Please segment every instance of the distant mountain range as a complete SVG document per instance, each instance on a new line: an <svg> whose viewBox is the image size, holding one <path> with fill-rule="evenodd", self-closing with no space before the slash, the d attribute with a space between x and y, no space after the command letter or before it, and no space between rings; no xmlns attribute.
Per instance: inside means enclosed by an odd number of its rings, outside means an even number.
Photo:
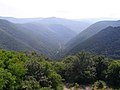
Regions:
<svg viewBox="0 0 120 90"><path fill-rule="evenodd" d="M0 47L1 49L5 49L17 51L25 50L36 51L44 54L50 57L53 57L57 55L62 49L67 42L71 39L77 35L76 31L68 27L70 24L71 28L72 23L74 23L80 25L81 25L81 22L69 20L58 18L48 18L44 19L40 18L36 19L38 18L31 19L33 18L21 19L14 18L8 17L0 17L3 19L0 19ZM63 24L66 23L65 25Z"/></svg>
<svg viewBox="0 0 120 90"><path fill-rule="evenodd" d="M59 18L52 17L50 18L26 18L22 19L7 17L0 17L0 49L4 49L18 51L27 51L25 50L35 51L46 55L52 58L63 56L67 54L75 54L81 51L86 51L94 53L103 55L116 59L120 59L120 21L100 21L95 23L91 25L89 23L82 21L71 20Z"/></svg>
<svg viewBox="0 0 120 90"><path fill-rule="evenodd" d="M0 20L1 19L7 20L13 23L25 23L37 21L42 19L44 18L20 18L8 17L4 17L0 16Z"/></svg>
<svg viewBox="0 0 120 90"><path fill-rule="evenodd" d="M79 33L83 30L85 29L93 23L89 22L90 23L82 21L78 20L80 21L74 20L72 20L60 18L53 17L45 18L20 18L6 17L0 17L0 19L4 19L14 23L22 23L20 24L25 23L31 23L46 24L57 24L66 26L66 27L71 29L72 30L77 33Z"/></svg>
<svg viewBox="0 0 120 90"><path fill-rule="evenodd" d="M14 51L21 50L32 50L40 52L49 56L54 56L64 44L69 40L76 35L72 30L64 26L60 25L52 25L48 26L42 25L38 24L40 25L30 23L28 24L15 24L5 20L0 20L0 37L0 48L3 49L16 50ZM58 31L53 27L58 27ZM66 35L63 34L65 33ZM62 31L63 30L65 31Z"/></svg>

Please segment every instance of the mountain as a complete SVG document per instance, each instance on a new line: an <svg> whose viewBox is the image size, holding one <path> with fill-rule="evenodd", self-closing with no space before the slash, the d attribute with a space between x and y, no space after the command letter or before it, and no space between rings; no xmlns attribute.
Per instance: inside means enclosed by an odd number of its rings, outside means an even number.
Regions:
<svg viewBox="0 0 120 90"><path fill-rule="evenodd" d="M112 21L120 19L118 18L106 17L101 17L97 18L89 18L77 19L77 21L83 21L89 23L95 23L101 21Z"/></svg>
<svg viewBox="0 0 120 90"><path fill-rule="evenodd" d="M77 35L76 34L76 33L69 28L66 27L66 26L58 24L46 24L32 23L27 23L25 24L21 24L21 27L23 27L32 31L32 32L35 32L37 34L39 33L40 35L38 36L43 36L45 33L47 38L47 36L53 36L55 40L56 39L57 41L58 37L62 42L64 44L68 42L66 41L68 41ZM37 32L34 31L39 31ZM33 34L35 33L31 33Z"/></svg>
<svg viewBox="0 0 120 90"><path fill-rule="evenodd" d="M0 43L1 49L7 49L16 51L21 50L25 50L36 51L44 54L50 57L54 57L63 47L67 42L77 34L73 32L73 31L65 26L56 24L51 24L47 25L43 24L36 24L30 23L18 24L12 23L6 20L2 20L1 18L0 23L0 34L2 34L0 39Z"/></svg>
<svg viewBox="0 0 120 90"><path fill-rule="evenodd" d="M89 22L85 22L82 20L83 21L77 20L79 21L75 20L72 20L60 18L53 17L45 18L20 18L6 17L2 17L1 15L0 19L4 19L14 23L22 23L20 24L25 23L31 23L36 24L34 23L41 24L46 24L44 25L48 24L46 25L51 24L53 24L62 25L66 27L71 29L72 30L76 33L78 34L79 33L86 28L92 24L91 22L87 23Z"/></svg>
<svg viewBox="0 0 120 90"><path fill-rule="evenodd" d="M59 52L64 45L68 41L76 35L76 34L69 29L62 25L48 25L36 24L28 23L26 24L21 24L21 27L26 30L24 31L25 33L30 35L32 39L32 42L31 41L27 42L28 43L31 45L33 46L31 47L36 47L36 49L40 51L44 51L49 54L53 54L48 56L53 56L58 52ZM42 45L43 46L45 50L41 50L39 49L43 49L38 46ZM33 42L34 41L35 39L35 42Z"/></svg>
<svg viewBox="0 0 120 90"><path fill-rule="evenodd" d="M91 25L91 23L89 23L82 21L72 20L60 18L52 17L48 17L50 18L45 18L36 22L33 23L47 24L56 24L63 25L69 28L78 34L79 33L83 30L87 28L87 27Z"/></svg>
<svg viewBox="0 0 120 90"><path fill-rule="evenodd" d="M102 30L98 33L89 38L76 46L69 52L71 53L75 53L83 50L84 51L95 52L93 53L101 54L106 56L111 57L115 59L120 59L120 27L114 27L110 26Z"/></svg>
<svg viewBox="0 0 120 90"><path fill-rule="evenodd" d="M20 18L8 17L4 17L0 16L0 20L1 19L7 20L13 23L25 23L37 21L42 19L44 18Z"/></svg>
<svg viewBox="0 0 120 90"><path fill-rule="evenodd" d="M57 24L50 24L45 26L47 26L47 27L51 29L51 31L55 33L57 36L58 37L60 38L62 43L65 44L70 40L77 35L74 31L67 27L63 25Z"/></svg>
<svg viewBox="0 0 120 90"><path fill-rule="evenodd" d="M18 29L14 24L9 22L5 20L0 20L0 49L2 49L15 50L15 51L18 50L33 50L31 47L20 41L21 40L17 38L18 35L22 37L19 31L18 30Z"/></svg>
<svg viewBox="0 0 120 90"><path fill-rule="evenodd" d="M0 48L4 49L8 49L17 51L18 50L26 50L26 48L30 47L29 50L32 50L40 52L49 56L53 55L55 53L56 49L57 48L59 47L57 43L56 45L56 42L54 42L54 45L51 41L56 41L51 37L49 36L51 35L47 36L46 33L51 33L50 32L50 31L46 29L46 31L44 31L45 29L43 30L43 28L41 28L41 31L42 29L45 33L42 32L37 30L36 27L30 29L26 28L19 24L15 24L7 21L5 20L0 20L0 29L6 33L8 34L3 34L3 36L0 36L4 38L0 38L1 43L0 44L3 44L1 45L2 47ZM19 44L18 48L17 46L16 48L16 44ZM39 37L39 33L42 33L42 37L41 34ZM7 41L6 42L6 43L3 42ZM26 45L27 47L24 46ZM8 46L9 48L6 47Z"/></svg>
<svg viewBox="0 0 120 90"><path fill-rule="evenodd" d="M101 31L103 29L109 27L107 26L111 26L115 27L120 26L120 21L101 21L97 22L93 24L86 29L84 30L75 37L72 39L65 45L66 51L69 51L70 50L81 43L89 38L94 35Z"/></svg>

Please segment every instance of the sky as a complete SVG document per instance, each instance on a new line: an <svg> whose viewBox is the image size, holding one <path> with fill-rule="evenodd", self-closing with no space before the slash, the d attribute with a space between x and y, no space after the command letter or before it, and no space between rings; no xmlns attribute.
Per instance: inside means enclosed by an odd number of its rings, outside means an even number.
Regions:
<svg viewBox="0 0 120 90"><path fill-rule="evenodd" d="M40 17L56 17L72 19L92 18L98 18L102 17L113 18L120 18L120 0L0 0L0 16L10 17L23 18Z"/></svg>

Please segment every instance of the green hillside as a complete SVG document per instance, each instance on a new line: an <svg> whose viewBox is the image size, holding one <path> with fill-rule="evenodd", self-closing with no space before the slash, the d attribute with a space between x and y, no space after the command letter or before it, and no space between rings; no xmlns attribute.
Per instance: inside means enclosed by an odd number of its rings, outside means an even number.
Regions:
<svg viewBox="0 0 120 90"><path fill-rule="evenodd" d="M97 22L93 24L84 30L75 37L72 39L65 45L67 51L68 50L69 51L70 50L74 47L83 42L89 38L96 34L102 30L108 27L108 26L112 26L115 27L120 26L120 21L101 21Z"/></svg>
<svg viewBox="0 0 120 90"><path fill-rule="evenodd" d="M0 23L0 29L2 30L0 34L2 34L0 39L1 48L4 49L13 50L17 51L18 50L25 50L36 51L44 54L50 57L55 57L55 55L61 51L61 48L63 48L65 43L70 40L70 39L76 35L72 30L62 25L50 24L52 25L35 24L30 23L22 24L15 24L10 22L6 20L2 20L1 18ZM5 34L3 35L2 33L4 32ZM4 43L5 42L7 43Z"/></svg>
<svg viewBox="0 0 120 90"><path fill-rule="evenodd" d="M112 26L108 27L102 30L98 33L94 35L88 39L74 47L70 52L70 53L82 51L83 50L96 53L99 54L105 55L105 56L114 58L115 59L119 59L120 57L120 27L110 27Z"/></svg>

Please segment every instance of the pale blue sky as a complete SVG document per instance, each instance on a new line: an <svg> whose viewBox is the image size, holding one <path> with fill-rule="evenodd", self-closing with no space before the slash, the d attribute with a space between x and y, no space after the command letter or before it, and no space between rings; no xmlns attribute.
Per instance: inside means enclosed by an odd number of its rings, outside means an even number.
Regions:
<svg viewBox="0 0 120 90"><path fill-rule="evenodd" d="M52 17L52 16L56 17L67 18L73 19L90 18L108 17L116 18L120 18L120 0L0 0L0 16L18 17L20 18L37 17Z"/></svg>

